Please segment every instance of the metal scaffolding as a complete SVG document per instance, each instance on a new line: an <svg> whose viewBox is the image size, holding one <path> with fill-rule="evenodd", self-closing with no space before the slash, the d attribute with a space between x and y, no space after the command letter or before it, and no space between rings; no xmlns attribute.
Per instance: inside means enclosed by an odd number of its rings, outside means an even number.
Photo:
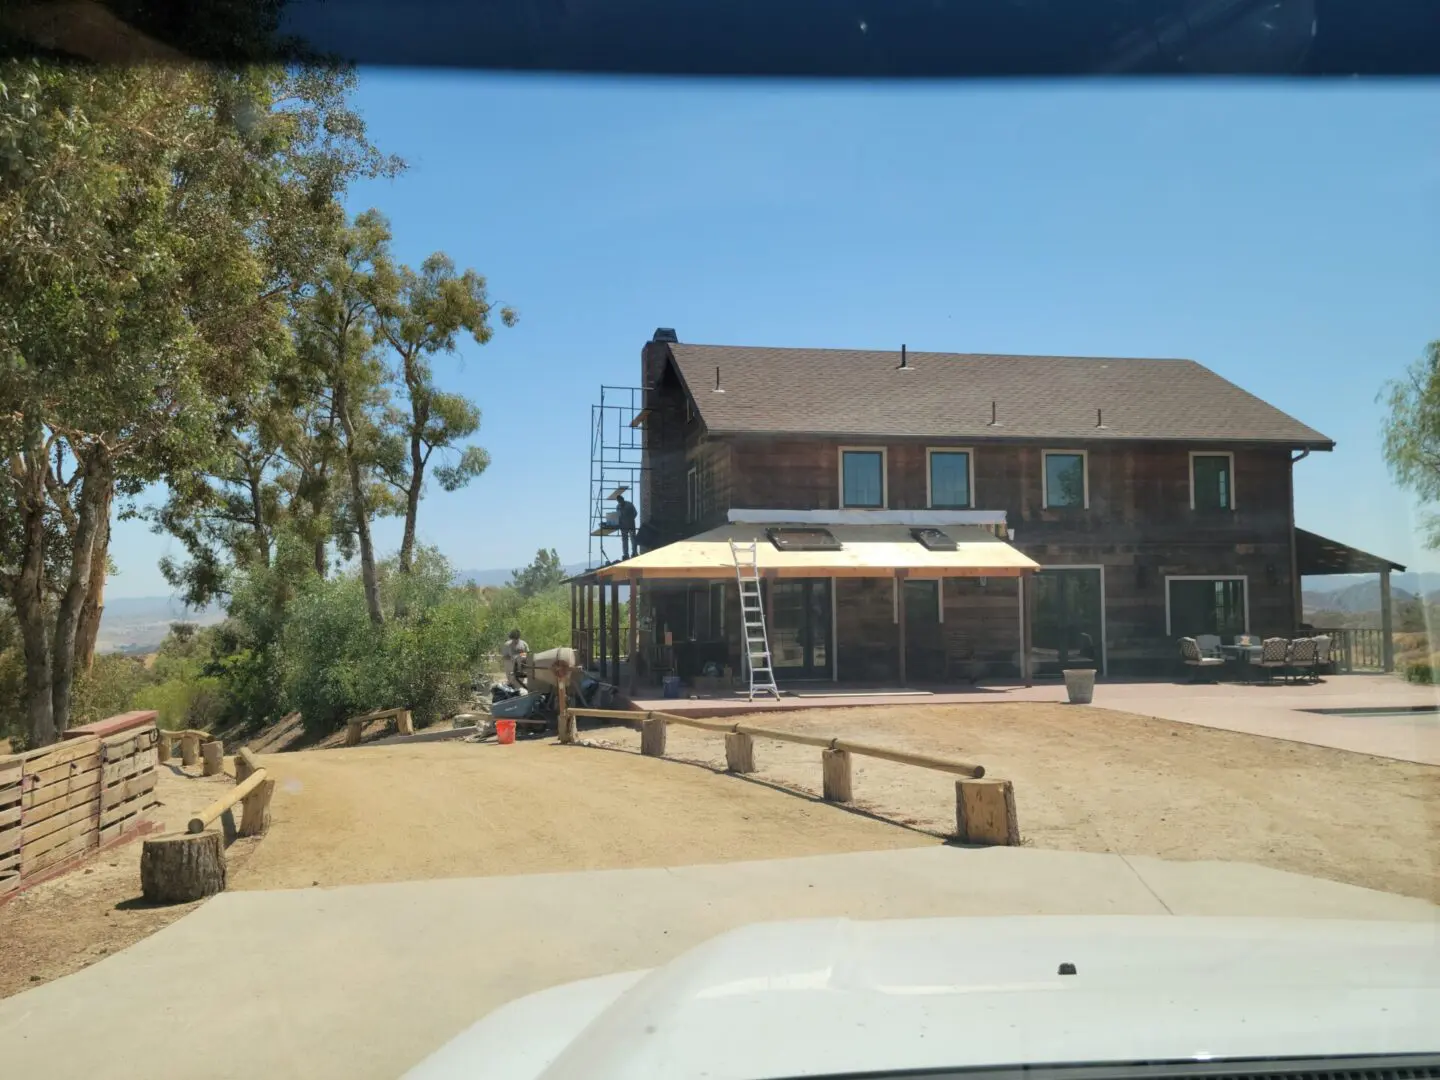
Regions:
<svg viewBox="0 0 1440 1080"><path fill-rule="evenodd" d="M588 564L592 569L616 561L621 557L621 543L616 522L614 495L619 491L635 504L643 517L645 509L641 504L642 477L645 470L643 452L648 414L645 388L601 385L599 402L592 405L590 488L590 518Z"/></svg>

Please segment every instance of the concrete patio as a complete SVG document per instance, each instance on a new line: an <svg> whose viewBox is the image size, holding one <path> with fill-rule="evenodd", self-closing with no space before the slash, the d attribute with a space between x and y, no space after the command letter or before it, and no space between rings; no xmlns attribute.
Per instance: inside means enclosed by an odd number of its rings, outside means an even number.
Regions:
<svg viewBox="0 0 1440 1080"><path fill-rule="evenodd" d="M1412 685L1390 674L1347 674L1327 676L1317 683L1193 684L1164 680L1098 680L1093 705L1164 719L1425 764L1440 765L1440 714L1408 711L1440 708L1440 688ZM989 701L1065 702L1066 691L1060 680L1039 680L1029 689L1018 683L988 683L972 688L838 688L827 694L823 683L777 701L746 702L742 697L686 699L635 699L634 707L701 716L738 715L760 711L888 705L902 707L935 704L979 704ZM1314 710L1395 710L1384 715L1343 716Z"/></svg>

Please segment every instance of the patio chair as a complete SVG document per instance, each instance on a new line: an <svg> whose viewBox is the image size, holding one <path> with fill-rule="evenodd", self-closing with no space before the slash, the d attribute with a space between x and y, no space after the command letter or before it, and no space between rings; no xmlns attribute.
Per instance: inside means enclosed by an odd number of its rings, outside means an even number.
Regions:
<svg viewBox="0 0 1440 1080"><path fill-rule="evenodd" d="M1332 665L1333 661L1331 650L1332 638L1328 635L1319 635L1314 638L1316 645L1316 665L1315 669L1316 675L1333 673Z"/></svg>
<svg viewBox="0 0 1440 1080"><path fill-rule="evenodd" d="M1260 654L1251 656L1250 663L1264 670L1268 682L1273 676L1273 672L1277 669L1284 669L1287 665L1290 643L1286 638L1270 638L1263 640Z"/></svg>
<svg viewBox="0 0 1440 1080"><path fill-rule="evenodd" d="M1204 656L1195 638L1186 637L1179 640L1183 662L1192 670L1191 682L1199 682L1201 673L1207 670L1211 670L1223 666L1224 662L1223 658L1216 656Z"/></svg>
<svg viewBox="0 0 1440 1080"><path fill-rule="evenodd" d="M1317 666L1317 646L1314 638L1301 638L1291 641L1287 663L1290 674L1296 679L1306 678L1312 681L1318 681Z"/></svg>
<svg viewBox="0 0 1440 1080"><path fill-rule="evenodd" d="M1195 637L1196 642L1202 656L1207 657L1223 657L1221 649L1221 636L1213 634L1202 634Z"/></svg>

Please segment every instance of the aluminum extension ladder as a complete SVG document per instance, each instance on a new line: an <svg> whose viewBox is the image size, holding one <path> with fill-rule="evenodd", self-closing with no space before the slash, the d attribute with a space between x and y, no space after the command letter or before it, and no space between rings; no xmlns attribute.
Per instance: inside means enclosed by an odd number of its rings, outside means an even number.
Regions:
<svg viewBox="0 0 1440 1080"><path fill-rule="evenodd" d="M778 702L780 694L775 681L764 613L764 608L757 559L757 542L739 543L732 540L730 544L735 568L740 601L749 685L749 700L753 701L756 693L771 693Z"/></svg>

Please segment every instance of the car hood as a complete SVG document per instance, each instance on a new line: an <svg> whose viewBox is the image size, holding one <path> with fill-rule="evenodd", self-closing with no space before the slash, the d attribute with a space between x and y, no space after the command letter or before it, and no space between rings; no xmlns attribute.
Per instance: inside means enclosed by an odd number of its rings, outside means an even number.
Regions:
<svg viewBox="0 0 1440 1080"><path fill-rule="evenodd" d="M1440 1049L1440 924L1172 917L1028 917L857 921L829 919L753 925L718 937L658 968L569 984L509 1003L468 1029L407 1075L420 1080L661 1080L819 1076L866 1071L1023 1064L1429 1053Z"/></svg>

